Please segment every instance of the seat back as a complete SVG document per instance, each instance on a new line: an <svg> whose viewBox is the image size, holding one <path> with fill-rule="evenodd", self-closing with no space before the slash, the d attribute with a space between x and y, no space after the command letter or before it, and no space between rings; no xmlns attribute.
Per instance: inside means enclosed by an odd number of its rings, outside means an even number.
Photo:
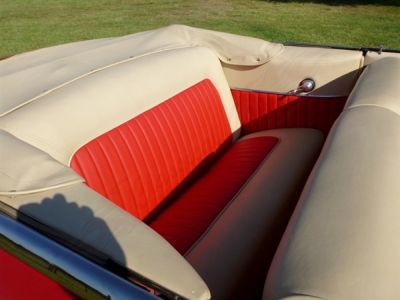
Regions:
<svg viewBox="0 0 400 300"><path fill-rule="evenodd" d="M142 220L149 216L164 200L173 198L181 191L224 150L231 144L231 133L227 117L217 91L209 79L205 79L177 95L93 140L79 149L72 158L71 167L84 177L89 186L124 209Z"/></svg>
<svg viewBox="0 0 400 300"><path fill-rule="evenodd" d="M172 198L191 182L193 178L238 137L240 124L233 99L219 60L213 51L208 48L196 46L159 52L132 59L103 69L60 87L8 115L3 116L0 121L0 127L26 142L46 152L64 164L69 165L83 177L89 186L143 221L165 200Z"/></svg>

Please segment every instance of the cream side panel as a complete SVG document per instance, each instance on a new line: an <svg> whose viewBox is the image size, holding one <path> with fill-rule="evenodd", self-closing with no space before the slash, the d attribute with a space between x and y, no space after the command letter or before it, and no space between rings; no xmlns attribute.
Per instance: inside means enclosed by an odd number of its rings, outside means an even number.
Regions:
<svg viewBox="0 0 400 300"><path fill-rule="evenodd" d="M286 93L296 88L303 79L310 78L314 79L316 86L315 90L310 94L321 95L349 95L358 78L363 61L362 53L357 51L339 50L305 47L300 47L286 46L283 52L267 63L256 67L223 65L226 76L230 87L279 92Z"/></svg>
<svg viewBox="0 0 400 300"><path fill-rule="evenodd" d="M54 91L0 119L0 128L11 133L20 139L48 153L61 162L68 165L74 152L89 141L151 108L204 79L209 78L215 85L223 102L235 140L239 133L240 123L233 100L219 61L214 52L207 48L201 47L193 47L162 52L136 59L92 74Z"/></svg>
<svg viewBox="0 0 400 300"><path fill-rule="evenodd" d="M389 57L399 58L400 60L400 53L395 53L383 52L380 54L376 53L378 52L372 52L370 51L366 53L364 65L366 66L381 59Z"/></svg>

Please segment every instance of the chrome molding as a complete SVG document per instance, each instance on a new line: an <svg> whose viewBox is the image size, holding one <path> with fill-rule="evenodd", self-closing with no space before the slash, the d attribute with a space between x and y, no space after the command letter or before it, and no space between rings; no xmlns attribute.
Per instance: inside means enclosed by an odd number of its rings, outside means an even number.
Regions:
<svg viewBox="0 0 400 300"><path fill-rule="evenodd" d="M73 291L84 298L93 298L116 299L161 299L139 287L84 258L70 250L58 244L24 225L1 213L0 214L0 247L6 250L6 246L10 247L20 253L25 253L27 257L31 257L31 262L40 261L46 265L53 275L52 279L59 282L67 276L69 280L74 281L76 286L81 286L80 290ZM29 264L29 260L24 262Z"/></svg>
<svg viewBox="0 0 400 300"><path fill-rule="evenodd" d="M244 91L248 92L252 92L264 94L273 94L287 96L294 96L294 94L289 92L279 92L267 90L263 90L251 89L234 87L230 87L231 90ZM296 94L295 96L301 97L318 98L332 98L347 97L350 95L326 95L308 94Z"/></svg>
<svg viewBox="0 0 400 300"><path fill-rule="evenodd" d="M363 52L364 56L367 52L376 52L380 54L383 52L394 53L400 53L400 49L386 48L382 45L378 47L356 47L348 46L332 45L310 44L305 43L287 42L283 42L281 43L285 46L306 47L311 47L322 48L331 49L344 50L359 51Z"/></svg>

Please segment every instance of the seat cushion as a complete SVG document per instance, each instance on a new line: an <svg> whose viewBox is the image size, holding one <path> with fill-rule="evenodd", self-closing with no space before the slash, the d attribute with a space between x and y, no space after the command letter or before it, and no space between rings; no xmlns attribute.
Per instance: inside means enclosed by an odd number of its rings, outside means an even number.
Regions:
<svg viewBox="0 0 400 300"><path fill-rule="evenodd" d="M263 292L253 288L263 286L270 263L307 178L319 154L324 141L324 136L320 131L313 129L294 128L264 131L246 136L240 141L261 137L276 137L279 142L240 190L236 194L196 243L184 256L204 280L209 288L214 299L253 299Z"/></svg>
<svg viewBox="0 0 400 300"><path fill-rule="evenodd" d="M264 160L268 157L269 153L275 148L279 140L275 137L264 136L240 141L236 143L203 175L191 186L173 203L158 216L150 225L153 229L159 233L183 255L187 252L194 243L205 233L207 229L228 204L251 177Z"/></svg>

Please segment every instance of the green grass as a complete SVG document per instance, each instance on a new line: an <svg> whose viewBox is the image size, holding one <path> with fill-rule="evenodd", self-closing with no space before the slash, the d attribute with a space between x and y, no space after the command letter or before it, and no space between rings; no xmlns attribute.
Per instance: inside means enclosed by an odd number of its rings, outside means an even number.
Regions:
<svg viewBox="0 0 400 300"><path fill-rule="evenodd" d="M122 35L153 29L172 24L182 24L209 29L253 36L271 41L290 42L299 42L321 44L377 47L382 44L387 48L400 48L400 1L374 1L370 0L358 1L295 1L285 0L277 1L255 0L97 0L90 1L71 0L0 0L0 56L13 53L17 53L53 45L83 40ZM342 3L353 3L348 5Z"/></svg>

